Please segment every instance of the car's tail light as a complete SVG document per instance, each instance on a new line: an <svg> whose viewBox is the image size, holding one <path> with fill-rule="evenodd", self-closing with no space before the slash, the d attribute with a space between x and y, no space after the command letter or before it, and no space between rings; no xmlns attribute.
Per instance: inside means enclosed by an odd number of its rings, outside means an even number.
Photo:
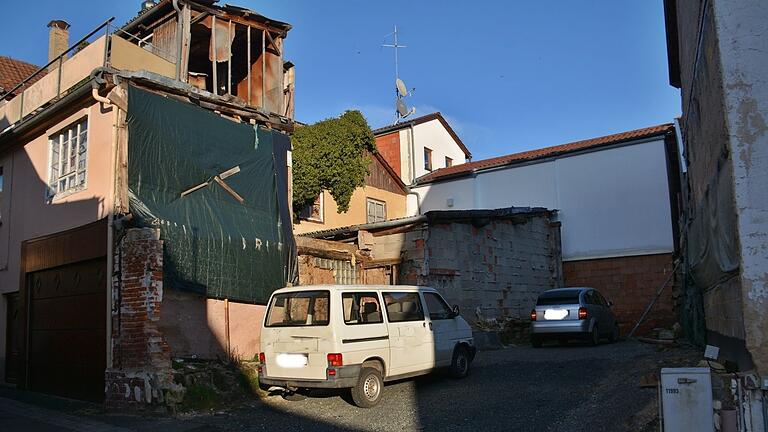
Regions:
<svg viewBox="0 0 768 432"><path fill-rule="evenodd" d="M258 373L262 373L263 372L263 368L265 364L265 354L266 353L260 352L258 356L259 360L259 366L257 367L257 371Z"/></svg>
<svg viewBox="0 0 768 432"><path fill-rule="evenodd" d="M328 369L328 375L331 376L336 376L336 370L334 369Z"/></svg>
<svg viewBox="0 0 768 432"><path fill-rule="evenodd" d="M537 313L535 309L532 309L530 313L530 317L531 321L536 321L537 319Z"/></svg>
<svg viewBox="0 0 768 432"><path fill-rule="evenodd" d="M587 309L584 307L580 307L578 311L578 317L580 320L587 319L589 315Z"/></svg>
<svg viewBox="0 0 768 432"><path fill-rule="evenodd" d="M328 353L327 356L328 365L332 367L336 367L341 366L343 365L343 361L342 354L340 353Z"/></svg>

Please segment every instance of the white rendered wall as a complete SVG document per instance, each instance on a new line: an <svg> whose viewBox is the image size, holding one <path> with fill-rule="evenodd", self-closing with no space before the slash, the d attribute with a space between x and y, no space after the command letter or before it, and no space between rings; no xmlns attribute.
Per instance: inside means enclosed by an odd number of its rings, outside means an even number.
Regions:
<svg viewBox="0 0 768 432"><path fill-rule="evenodd" d="M673 238L664 142L660 140L592 152L527 165L480 172L476 176L412 188L420 196L421 212L440 209L491 209L515 206L545 207L559 210L558 218L562 223L563 259L568 260L672 252ZM453 207L448 207L448 199L453 199Z"/></svg>
<svg viewBox="0 0 768 432"><path fill-rule="evenodd" d="M414 178L411 173L415 172L415 179L430 172L424 169L424 147L432 149L432 170L446 167L445 156L450 157L453 161L453 165L458 165L466 162L466 156L460 147L438 119L413 126L415 171L411 163L409 154L411 134L410 128L406 128L400 131L401 155L401 172L404 183L411 184Z"/></svg>

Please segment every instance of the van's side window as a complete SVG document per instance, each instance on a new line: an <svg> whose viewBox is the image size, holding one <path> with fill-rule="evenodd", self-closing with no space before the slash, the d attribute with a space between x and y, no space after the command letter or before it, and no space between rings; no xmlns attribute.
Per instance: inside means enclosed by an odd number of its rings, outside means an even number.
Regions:
<svg viewBox="0 0 768 432"><path fill-rule="evenodd" d="M452 310L438 294L425 291L424 296L431 321L432 320L452 319L453 317Z"/></svg>
<svg viewBox="0 0 768 432"><path fill-rule="evenodd" d="M344 315L344 321L346 325L366 324L383 323L382 311L377 294L374 292L348 292L342 294L342 303Z"/></svg>
<svg viewBox="0 0 768 432"><path fill-rule="evenodd" d="M384 301L386 306L388 320L391 322L418 321L424 320L424 315L418 292L388 292L383 294Z"/></svg>

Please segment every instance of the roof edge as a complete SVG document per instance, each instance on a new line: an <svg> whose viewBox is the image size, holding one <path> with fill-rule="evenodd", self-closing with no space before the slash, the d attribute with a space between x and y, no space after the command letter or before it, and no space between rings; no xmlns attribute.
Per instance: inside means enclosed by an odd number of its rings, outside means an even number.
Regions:
<svg viewBox="0 0 768 432"><path fill-rule="evenodd" d="M659 125L583 140L577 141L494 157L446 168L441 168L414 180L414 186L418 186L465 177L484 171L509 166L538 161L545 159L559 157L574 153L597 150L601 148L630 143L634 141L645 141L651 138L668 134L674 127L674 123L664 123ZM524 157L526 153L548 151L552 151L529 157ZM508 160L501 160L483 165L483 162L504 158L512 158ZM640 132L639 136L620 137L618 136ZM573 148L555 149L580 144L584 146ZM607 140L589 145L585 143L597 140ZM657 129L659 130L642 133L644 130ZM447 173L443 170L452 170ZM615 140L610 138L616 136Z"/></svg>

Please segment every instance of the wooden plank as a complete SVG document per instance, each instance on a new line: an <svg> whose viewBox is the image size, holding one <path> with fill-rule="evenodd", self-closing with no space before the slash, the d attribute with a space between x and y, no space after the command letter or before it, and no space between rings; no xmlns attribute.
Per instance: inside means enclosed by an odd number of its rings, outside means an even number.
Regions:
<svg viewBox="0 0 768 432"><path fill-rule="evenodd" d="M218 95L217 67L218 63L217 60L217 56L215 48L216 44L216 16L214 15L211 22L211 49L213 53L212 64L212 81L213 93Z"/></svg>

